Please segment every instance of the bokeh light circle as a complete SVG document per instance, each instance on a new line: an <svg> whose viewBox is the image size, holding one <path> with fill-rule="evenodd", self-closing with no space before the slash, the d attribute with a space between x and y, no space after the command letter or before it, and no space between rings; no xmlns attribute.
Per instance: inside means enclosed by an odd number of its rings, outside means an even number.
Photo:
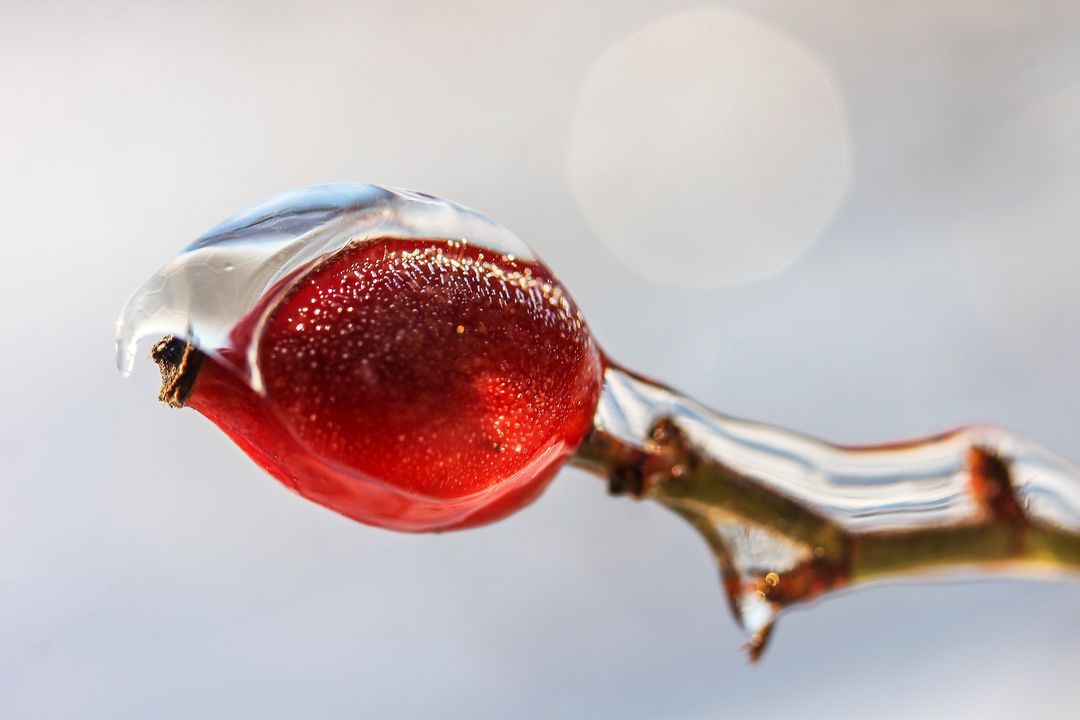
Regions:
<svg viewBox="0 0 1080 720"><path fill-rule="evenodd" d="M580 206L595 231L630 265L652 279L680 285L713 286L751 282L779 271L806 251L840 206L850 180L851 144L847 114L828 69L784 32L744 13L706 8L669 17L627 38L598 58L586 80L574 118L568 157L569 181Z"/></svg>

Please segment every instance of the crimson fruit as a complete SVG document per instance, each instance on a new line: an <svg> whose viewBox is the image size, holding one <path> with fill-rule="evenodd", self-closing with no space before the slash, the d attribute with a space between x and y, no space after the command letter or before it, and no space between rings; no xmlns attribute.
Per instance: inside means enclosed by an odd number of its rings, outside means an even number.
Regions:
<svg viewBox="0 0 1080 720"><path fill-rule="evenodd" d="M571 298L544 264L485 246L460 235L411 237L389 233L349 239L299 263L261 292L232 325L225 341L206 349L190 337L166 339L153 351L165 378L163 398L198 410L231 437L256 463L297 493L361 522L404 531L434 531L474 526L501 518L534 500L589 431L600 392L603 358ZM441 202L422 196L394 197L397 213L409 212L413 202ZM277 208L277 218L296 212L286 204ZM259 213L248 229L266 222ZM452 206L451 221L465 210Z"/></svg>

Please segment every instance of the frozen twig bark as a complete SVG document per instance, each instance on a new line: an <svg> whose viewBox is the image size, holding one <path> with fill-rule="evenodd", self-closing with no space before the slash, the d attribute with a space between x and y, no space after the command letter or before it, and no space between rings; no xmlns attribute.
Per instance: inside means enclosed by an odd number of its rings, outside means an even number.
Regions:
<svg viewBox="0 0 1080 720"><path fill-rule="evenodd" d="M856 448L835 447L791 432L718 415L666 388L617 368L608 368L595 429L577 453L576 463L607 478L612 492L656 500L688 520L705 538L717 561L731 610L750 635L751 658L760 657L779 611L830 591L874 580L903 577L949 568L974 567L990 573L1032 569L1080 572L1080 472L1072 464L1014 433L991 427L966 428L917 442Z"/></svg>

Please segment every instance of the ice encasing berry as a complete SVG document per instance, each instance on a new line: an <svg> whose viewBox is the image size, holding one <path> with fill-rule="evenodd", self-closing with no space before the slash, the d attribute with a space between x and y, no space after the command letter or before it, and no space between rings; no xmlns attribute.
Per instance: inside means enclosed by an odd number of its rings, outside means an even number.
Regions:
<svg viewBox="0 0 1080 720"><path fill-rule="evenodd" d="M432 530L467 526L498 519L533 499L580 442L590 425L600 385L600 357L575 307L543 265L513 260L458 242L381 239L344 250L301 278L268 313L257 341L257 361L264 391L256 394L245 382L239 354L203 363L186 403L217 423L266 470L304 496L360 521L401 530ZM237 327L244 337L253 318Z"/></svg>
<svg viewBox="0 0 1080 720"><path fill-rule="evenodd" d="M236 317L214 343L195 337L200 329L227 325L199 314L184 339L191 340L200 361L189 366L182 402L210 418L262 467L299 494L362 522L405 531L443 530L477 525L501 518L535 499L588 432L598 400L603 361L576 306L549 270L502 228L473 212L426 196L374 189L333 186L335 199L295 195L239 217L189 248L189 253L229 253L228 260L187 260L181 266L187 275L160 273L151 298L181 297L195 308L234 304ZM283 250L261 253L261 265L246 266L235 254L253 246L252 237L278 243ZM274 279L253 293L234 276L246 272L256 280ZM144 299L138 309L144 316L172 317ZM326 240L326 227L338 235Z"/></svg>

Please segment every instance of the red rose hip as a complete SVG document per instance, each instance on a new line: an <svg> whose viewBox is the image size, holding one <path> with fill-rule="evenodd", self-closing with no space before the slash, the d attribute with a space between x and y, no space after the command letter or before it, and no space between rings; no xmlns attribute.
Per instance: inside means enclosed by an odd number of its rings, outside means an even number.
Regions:
<svg viewBox="0 0 1080 720"><path fill-rule="evenodd" d="M212 420L261 466L299 494L361 522L409 532L463 528L499 519L535 499L589 430L601 387L602 358L572 300L542 263L471 241L466 235L407 237L389 235L354 238L279 273L229 329L226 341L211 349L177 340L159 343L154 352L166 378L163 398L194 408Z"/></svg>

